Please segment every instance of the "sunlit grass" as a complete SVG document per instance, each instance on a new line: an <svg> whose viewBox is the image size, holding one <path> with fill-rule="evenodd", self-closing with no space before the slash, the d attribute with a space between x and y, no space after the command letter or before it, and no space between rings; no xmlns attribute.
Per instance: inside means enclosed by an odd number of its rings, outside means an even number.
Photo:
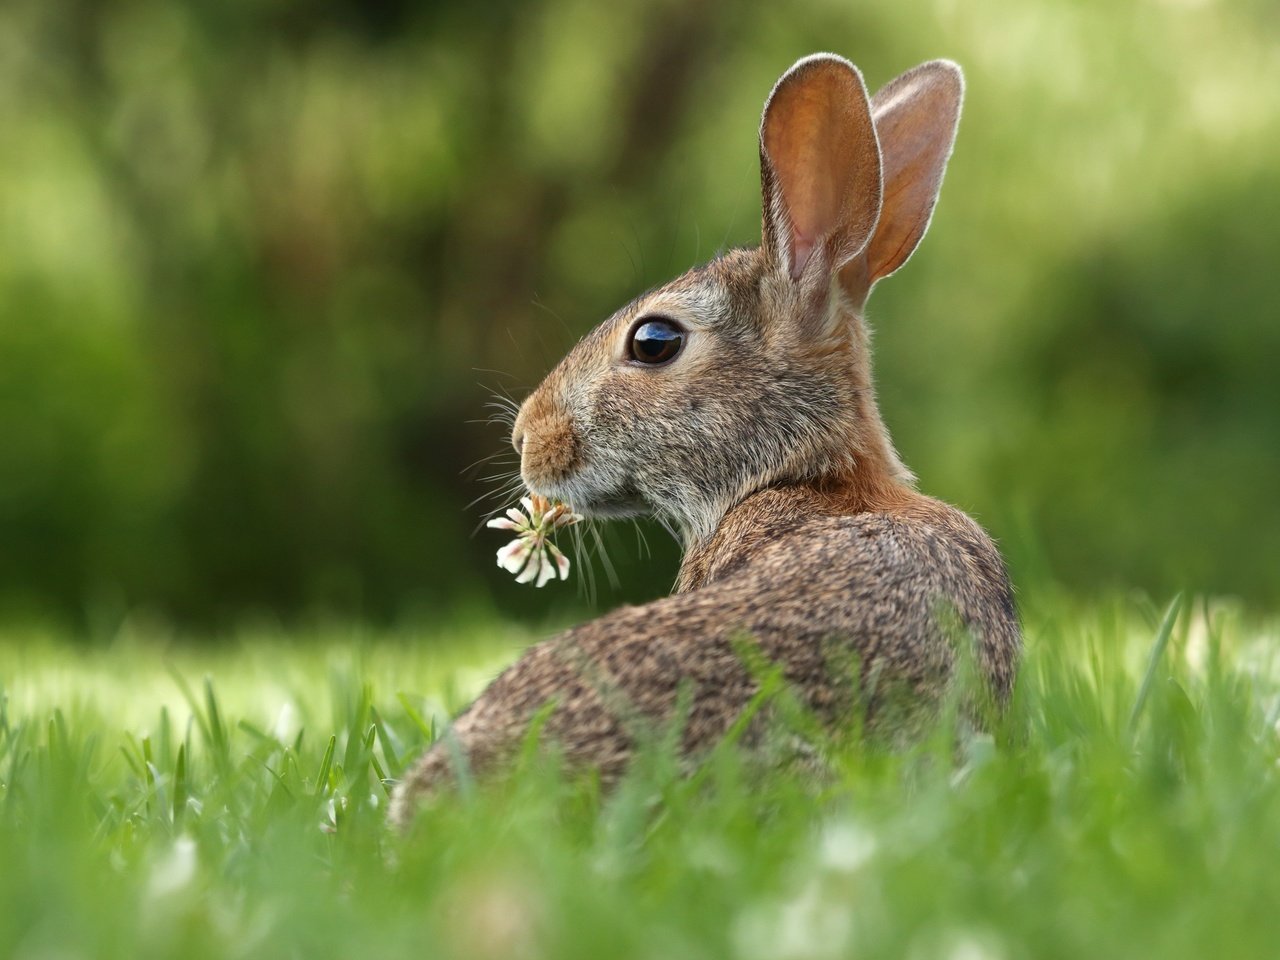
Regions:
<svg viewBox="0 0 1280 960"><path fill-rule="evenodd" d="M1183 604L1161 632L1163 607L1128 599L1080 607L1046 603L1028 614L1029 651L1010 715L997 731L956 744L945 729L905 755L845 743L824 782L746 768L732 749L721 750L690 780L661 748L646 754L617 794L602 799L589 782L567 782L528 757L508 781L445 800L427 813L410 841L392 839L383 828L387 785L425 744L444 715L464 702L529 636L482 619L453 629L383 635L332 628L305 635L250 630L223 648L164 643L133 632L89 653L55 637L9 636L0 650L0 956L115 956L760 957L1264 956L1280 939L1280 879L1272 860L1280 844L1275 629L1225 605Z"/></svg>

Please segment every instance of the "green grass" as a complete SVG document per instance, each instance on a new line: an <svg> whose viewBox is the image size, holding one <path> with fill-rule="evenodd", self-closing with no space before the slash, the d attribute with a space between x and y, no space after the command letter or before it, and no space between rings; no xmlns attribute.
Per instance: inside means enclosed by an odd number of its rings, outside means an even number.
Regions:
<svg viewBox="0 0 1280 960"><path fill-rule="evenodd" d="M1268 956L1280 941L1280 786L1275 625L1249 619L1229 605L1187 604L1167 633L1159 631L1163 609L1128 599L1079 607L1047 600L1027 615L1029 649L1013 706L1001 730L962 743L944 729L910 752L894 754L854 742L837 750L831 776L818 784L789 773L752 771L728 748L715 754L695 779L681 778L661 749L647 753L618 793L602 799L588 782L566 782L529 759L507 781L440 802L406 843L386 835L384 777L394 777L430 737L432 725L463 704L530 634L484 620L396 636L327 629L306 636L251 630L216 648L167 643L135 630L87 650L56 638L10 632L0 646L0 957L736 957L1015 958Z"/></svg>

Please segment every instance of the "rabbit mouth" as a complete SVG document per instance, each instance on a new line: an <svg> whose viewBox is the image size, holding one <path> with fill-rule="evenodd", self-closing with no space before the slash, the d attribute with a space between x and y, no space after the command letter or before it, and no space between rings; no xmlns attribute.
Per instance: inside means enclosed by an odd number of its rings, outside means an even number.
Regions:
<svg viewBox="0 0 1280 960"><path fill-rule="evenodd" d="M580 507L575 505L575 509L590 517L613 519L629 518L649 513L649 508L643 498L636 494L629 496L619 496L612 498L584 504Z"/></svg>
<svg viewBox="0 0 1280 960"><path fill-rule="evenodd" d="M637 488L627 481L606 488L575 478L564 483L552 484L531 490L544 496L567 503L574 511L591 518L612 519L634 517L649 513L650 507Z"/></svg>

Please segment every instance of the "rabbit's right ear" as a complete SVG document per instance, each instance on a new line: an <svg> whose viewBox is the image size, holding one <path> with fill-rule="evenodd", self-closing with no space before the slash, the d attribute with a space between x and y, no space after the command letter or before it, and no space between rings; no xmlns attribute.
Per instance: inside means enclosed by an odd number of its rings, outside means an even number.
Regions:
<svg viewBox="0 0 1280 960"><path fill-rule="evenodd" d="M877 224L881 200L881 171L879 150L867 92L859 71L848 61L832 54L819 54L799 60L778 82L765 105L760 132L763 214L762 247L777 270L808 289L825 293L833 273L864 250Z"/></svg>
<svg viewBox="0 0 1280 960"><path fill-rule="evenodd" d="M861 257L842 272L841 279L849 293L864 297L878 280L895 272L912 254L928 228L956 136L964 90L963 74L956 63L937 59L915 67L887 84L872 97L872 110L882 155L885 202L874 234Z"/></svg>

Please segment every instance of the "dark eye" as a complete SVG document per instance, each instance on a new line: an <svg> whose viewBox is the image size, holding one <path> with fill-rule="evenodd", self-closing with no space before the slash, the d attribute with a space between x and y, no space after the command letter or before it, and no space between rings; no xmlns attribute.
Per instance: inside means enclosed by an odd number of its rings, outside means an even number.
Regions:
<svg viewBox="0 0 1280 960"><path fill-rule="evenodd" d="M661 364L669 361L676 356L682 347L685 335L681 329L669 320L658 318L644 320L634 328L629 346L630 357L638 362L651 365Z"/></svg>

